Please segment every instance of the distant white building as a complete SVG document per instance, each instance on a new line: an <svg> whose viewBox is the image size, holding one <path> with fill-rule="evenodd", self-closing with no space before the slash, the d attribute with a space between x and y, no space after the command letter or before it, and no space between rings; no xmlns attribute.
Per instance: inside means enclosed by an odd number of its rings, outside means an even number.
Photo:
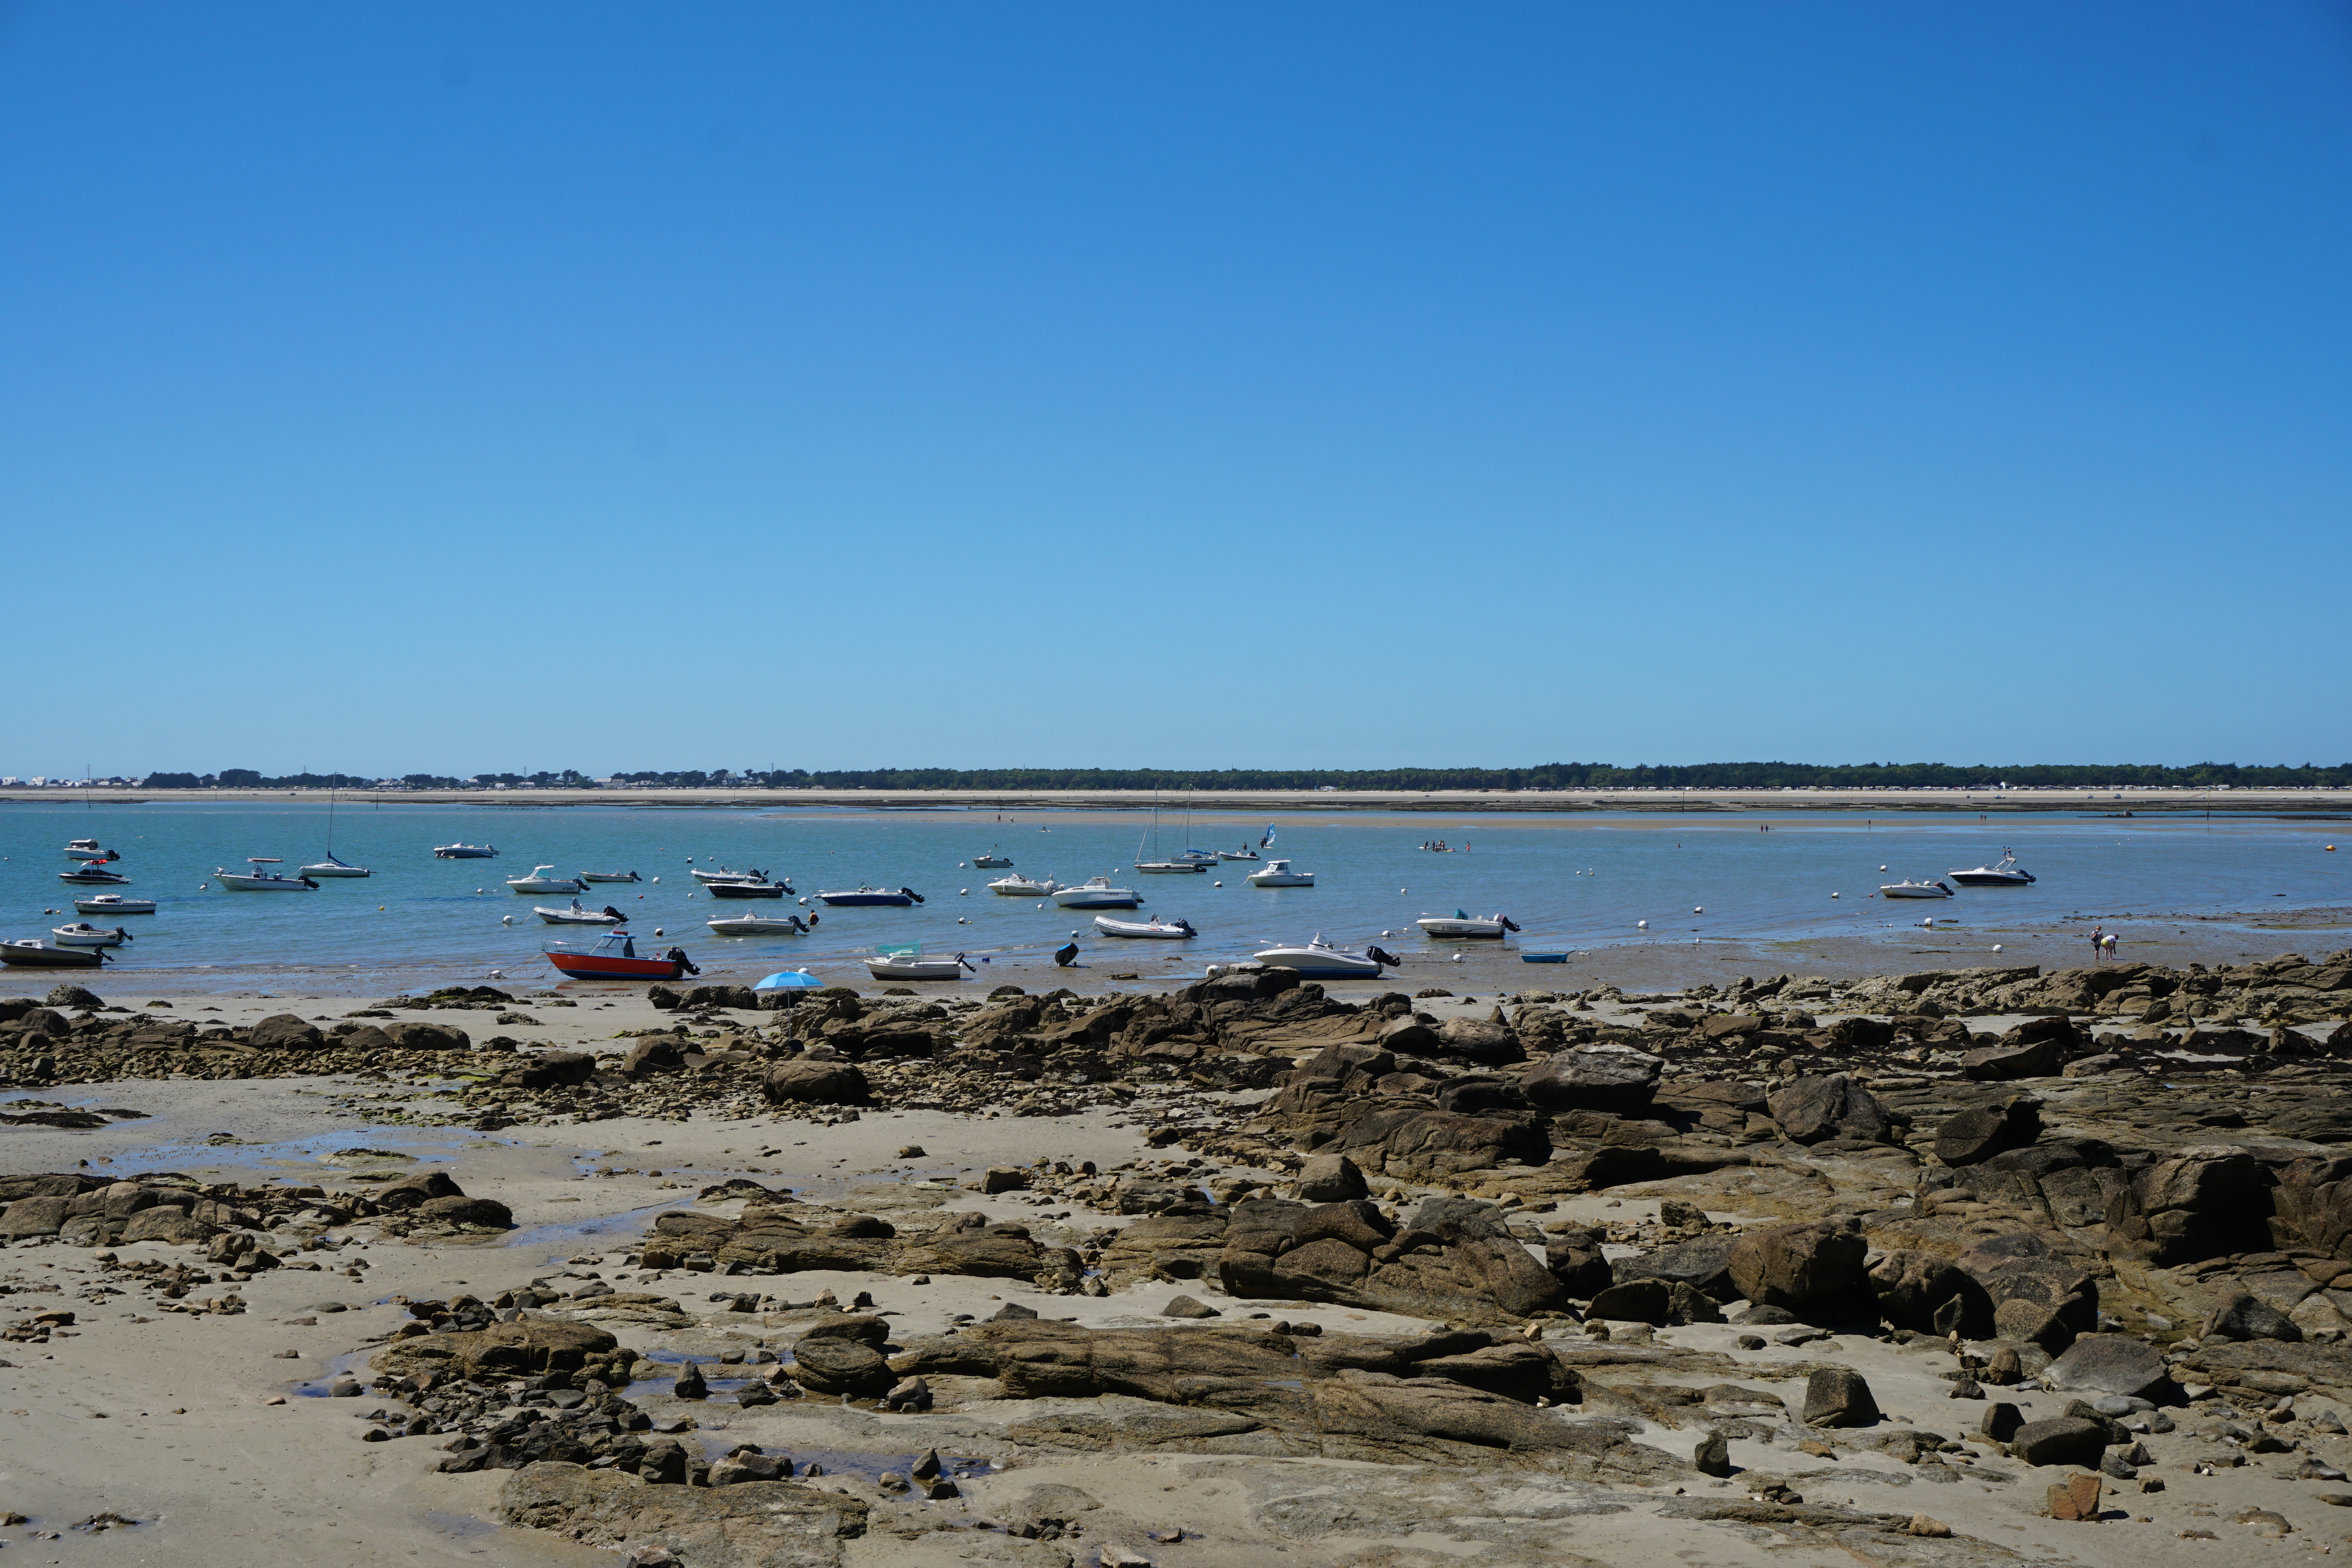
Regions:
<svg viewBox="0 0 2352 1568"><path fill-rule="evenodd" d="M46 787L48 781L46 776L34 776L26 781L33 788Z"/></svg>

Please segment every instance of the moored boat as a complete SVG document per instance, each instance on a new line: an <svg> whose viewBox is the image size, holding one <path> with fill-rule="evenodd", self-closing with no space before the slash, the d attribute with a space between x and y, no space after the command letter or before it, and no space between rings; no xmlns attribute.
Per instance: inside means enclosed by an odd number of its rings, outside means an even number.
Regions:
<svg viewBox="0 0 2352 1568"><path fill-rule="evenodd" d="M505 885L518 894L577 894L583 890L583 885L577 878L541 875L555 870L551 864L542 864L534 867L529 875L505 879Z"/></svg>
<svg viewBox="0 0 2352 1568"><path fill-rule="evenodd" d="M534 913L546 923L555 925L606 925L616 926L625 924L627 918L623 913L607 904L602 911L587 909L575 897L568 907L534 906Z"/></svg>
<svg viewBox="0 0 2352 1568"><path fill-rule="evenodd" d="M1206 873L1211 862L1205 863L1183 860L1135 862L1134 869L1140 874L1187 874Z"/></svg>
<svg viewBox="0 0 2352 1568"><path fill-rule="evenodd" d="M499 852L492 845L475 846L460 843L435 847L433 853L436 858L453 859L495 858Z"/></svg>
<svg viewBox="0 0 2352 1568"><path fill-rule="evenodd" d="M1050 895L1057 906L1068 908L1135 908L1143 901L1134 890L1114 886L1105 877L1096 876L1083 883L1056 890Z"/></svg>
<svg viewBox="0 0 2352 1568"><path fill-rule="evenodd" d="M917 948L894 948L879 951L864 960L870 976L878 980L957 980L967 970L977 973L961 953L946 957L926 956Z"/></svg>
<svg viewBox="0 0 2352 1568"><path fill-rule="evenodd" d="M733 936L804 935L808 929L797 915L748 915L714 918L704 922L717 935Z"/></svg>
<svg viewBox="0 0 2352 1568"><path fill-rule="evenodd" d="M0 943L0 964L20 967L99 967L106 961L105 949L61 946L37 939L18 939Z"/></svg>
<svg viewBox="0 0 2352 1568"><path fill-rule="evenodd" d="M728 882L760 881L767 880L767 873L756 868L737 872L728 867L721 866L715 868L694 868L688 874L697 882L706 885Z"/></svg>
<svg viewBox="0 0 2352 1568"><path fill-rule="evenodd" d="M672 947L658 957L641 957L629 933L614 928L593 943L550 942L542 951L552 966L569 977L623 980L674 980L687 974L699 974L682 947Z"/></svg>
<svg viewBox="0 0 2352 1568"><path fill-rule="evenodd" d="M81 862L78 869L59 873L59 881L79 885L128 884L132 881L130 877L108 869L104 862L95 860L89 860Z"/></svg>
<svg viewBox="0 0 2352 1568"><path fill-rule="evenodd" d="M1311 887L1315 885L1314 874L1293 870L1291 862L1286 859L1275 859L1266 862L1264 868L1248 875L1245 880L1250 885L1259 887Z"/></svg>
<svg viewBox="0 0 2352 1568"><path fill-rule="evenodd" d="M627 872L585 872L579 873L579 880L586 883L637 883L642 880L638 873L632 870Z"/></svg>
<svg viewBox="0 0 2352 1568"><path fill-rule="evenodd" d="M306 876L289 877L258 868L283 863L278 857L247 857L247 863L257 869L250 873L237 873L217 867L213 878L225 891L316 891L319 884Z"/></svg>
<svg viewBox="0 0 2352 1568"><path fill-rule="evenodd" d="M1007 869L1013 867L1014 863L1011 858L1001 855L992 850L989 854L973 856L972 866L979 869Z"/></svg>
<svg viewBox="0 0 2352 1568"><path fill-rule="evenodd" d="M92 925L86 922L77 922L51 929L52 937L60 945L83 947L119 947L132 940L131 935L121 927L109 929Z"/></svg>
<svg viewBox="0 0 2352 1568"><path fill-rule="evenodd" d="M69 841L63 852L68 860L110 862L121 858L119 852L104 848L94 839L84 838Z"/></svg>
<svg viewBox="0 0 2352 1568"><path fill-rule="evenodd" d="M840 907L879 906L905 907L924 902L923 896L904 886L897 891L882 890L861 884L859 888L848 890L821 891L815 895L829 906Z"/></svg>
<svg viewBox="0 0 2352 1568"><path fill-rule="evenodd" d="M1258 862L1262 857L1253 849L1245 847L1237 851L1215 851L1217 860L1232 862Z"/></svg>
<svg viewBox="0 0 2352 1568"><path fill-rule="evenodd" d="M991 881L985 884L991 892L998 895L1036 898L1045 897L1058 891L1061 885L1049 878L1041 882L1033 878L1013 875Z"/></svg>
<svg viewBox="0 0 2352 1568"><path fill-rule="evenodd" d="M2019 865L2012 852L2005 850L2003 858L1996 863L1966 870L1955 870L1948 873L1951 881L1969 887L2019 887L2032 884L2037 880Z"/></svg>
<svg viewBox="0 0 2352 1568"><path fill-rule="evenodd" d="M778 899L795 892L788 882L762 880L754 881L732 881L706 883L706 890L713 898L730 899Z"/></svg>
<svg viewBox="0 0 2352 1568"><path fill-rule="evenodd" d="M302 866L299 871L302 875L312 878L364 878L372 876L372 870L347 864L330 852L321 861Z"/></svg>
<svg viewBox="0 0 2352 1568"><path fill-rule="evenodd" d="M1190 939L1199 935L1186 919L1141 921L1124 921L1098 915L1093 924L1103 936L1126 938Z"/></svg>
<svg viewBox="0 0 2352 1568"><path fill-rule="evenodd" d="M1887 898L1925 899L1948 898L1954 896L1953 889L1940 882L1920 882L1907 879L1900 883L1884 884L1878 890L1881 895Z"/></svg>
<svg viewBox="0 0 2352 1568"><path fill-rule="evenodd" d="M1358 954L1328 945L1318 934L1306 945L1271 947L1253 955L1256 961L1269 967L1292 968L1307 978L1379 978L1383 971L1382 958L1368 954Z"/></svg>
<svg viewBox="0 0 2352 1568"><path fill-rule="evenodd" d="M1507 933L1520 929L1508 917L1499 913L1485 919L1468 916L1465 911L1458 910L1453 917L1424 915L1415 923L1428 936L1466 938L1501 938Z"/></svg>
<svg viewBox="0 0 2352 1568"><path fill-rule="evenodd" d="M128 898L113 894L102 894L72 900L76 912L84 915L154 915L157 909L155 901Z"/></svg>

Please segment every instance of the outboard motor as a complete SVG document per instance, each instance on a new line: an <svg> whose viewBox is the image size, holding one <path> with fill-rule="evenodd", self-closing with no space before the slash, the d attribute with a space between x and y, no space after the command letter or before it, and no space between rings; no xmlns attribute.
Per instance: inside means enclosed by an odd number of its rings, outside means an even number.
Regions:
<svg viewBox="0 0 2352 1568"><path fill-rule="evenodd" d="M1510 932L1518 932L1522 929L1516 923L1507 916L1502 916L1499 922L1505 930Z"/></svg>
<svg viewBox="0 0 2352 1568"><path fill-rule="evenodd" d="M1400 960L1377 946L1367 946L1366 956L1381 965L1391 967L1402 967Z"/></svg>
<svg viewBox="0 0 2352 1568"><path fill-rule="evenodd" d="M607 904L602 912L617 923L625 922L626 916L614 906Z"/></svg>
<svg viewBox="0 0 2352 1568"><path fill-rule="evenodd" d="M1197 936L1197 932L1191 925L1188 919L1180 918L1173 924L1185 932L1188 937Z"/></svg>
<svg viewBox="0 0 2352 1568"><path fill-rule="evenodd" d="M787 882L781 884L782 893L785 896L797 896L796 890Z"/></svg>
<svg viewBox="0 0 2352 1568"><path fill-rule="evenodd" d="M1079 950L1076 942L1070 942L1053 952L1053 957L1057 966L1066 967L1074 965L1078 955Z"/></svg>
<svg viewBox="0 0 2352 1568"><path fill-rule="evenodd" d="M689 975L698 975L701 971L688 958L684 949L680 947L671 947L665 956L667 959L678 965L684 973Z"/></svg>
<svg viewBox="0 0 2352 1568"><path fill-rule="evenodd" d="M796 933L805 934L809 927L797 916L788 916Z"/></svg>
<svg viewBox="0 0 2352 1568"><path fill-rule="evenodd" d="M922 904L926 902L922 895L914 892L911 888L902 887L899 891L917 904Z"/></svg>
<svg viewBox="0 0 2352 1568"><path fill-rule="evenodd" d="M313 890L318 890L320 885L318 882L306 875L299 878L304 887Z"/></svg>

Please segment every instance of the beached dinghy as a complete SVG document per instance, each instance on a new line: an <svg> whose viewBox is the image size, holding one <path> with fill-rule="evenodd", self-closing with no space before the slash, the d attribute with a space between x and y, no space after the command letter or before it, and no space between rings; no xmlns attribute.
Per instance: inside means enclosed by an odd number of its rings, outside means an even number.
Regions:
<svg viewBox="0 0 2352 1568"><path fill-rule="evenodd" d="M225 891L316 891L319 885L306 876L288 877L258 868L282 863L278 857L248 857L247 863L257 869L247 873L229 873L224 868L215 870L214 879Z"/></svg>
<svg viewBox="0 0 2352 1568"><path fill-rule="evenodd" d="M0 964L19 967L99 967L107 960L104 949L59 946L36 939L18 939L0 944Z"/></svg>
<svg viewBox="0 0 2352 1568"><path fill-rule="evenodd" d="M853 890L821 891L815 895L829 906L840 907L879 906L905 907L924 902L923 896L904 886L897 891L880 890L866 884Z"/></svg>
<svg viewBox="0 0 2352 1568"><path fill-rule="evenodd" d="M1249 874L1245 880L1250 885L1259 887L1311 887L1315 885L1314 874L1292 870L1292 862L1286 859L1276 859L1268 862L1263 869Z"/></svg>
<svg viewBox="0 0 2352 1568"><path fill-rule="evenodd" d="M639 874L633 870L626 872L584 872L579 874L579 880L586 883L637 883L642 880Z"/></svg>
<svg viewBox="0 0 2352 1568"><path fill-rule="evenodd" d="M546 923L555 925L602 925L616 926L625 924L627 916L608 904L602 911L586 909L575 897L568 907L534 906L534 913Z"/></svg>
<svg viewBox="0 0 2352 1568"><path fill-rule="evenodd" d="M432 852L436 858L453 859L495 858L499 852L493 845L474 846L462 843L455 843L437 847Z"/></svg>
<svg viewBox="0 0 2352 1568"><path fill-rule="evenodd" d="M1498 914L1485 919L1467 916L1466 912L1458 909L1454 917L1425 915L1416 921L1416 925L1429 936L1460 938L1501 938L1508 932L1517 932L1519 928L1505 915Z"/></svg>
<svg viewBox="0 0 2352 1568"><path fill-rule="evenodd" d="M1188 921L1181 918L1171 921L1124 921L1098 915L1093 921L1097 930L1107 936L1131 938L1190 939L1199 935Z"/></svg>
<svg viewBox="0 0 2352 1568"><path fill-rule="evenodd" d="M84 861L76 870L59 873L59 881L79 885L128 884L132 880L127 876L107 869L104 862L95 860Z"/></svg>
<svg viewBox="0 0 2352 1568"><path fill-rule="evenodd" d="M1383 971L1381 959L1366 954L1357 954L1326 944L1319 934L1304 946L1271 947L1253 955L1256 960L1266 967L1292 968L1307 978L1379 978Z"/></svg>
<svg viewBox="0 0 2352 1568"><path fill-rule="evenodd" d="M1134 890L1113 886L1105 877L1097 876L1083 883L1056 890L1050 895L1058 906L1068 908L1135 908L1143 901Z"/></svg>
<svg viewBox="0 0 2352 1568"><path fill-rule="evenodd" d="M926 957L918 947L881 950L864 961L873 979L887 981L915 980L957 980L968 969L977 973L961 953L946 957Z"/></svg>
<svg viewBox="0 0 2352 1568"><path fill-rule="evenodd" d="M2002 860L1992 865L1965 870L1955 870L1948 873L1951 881L1969 887L2020 887L2032 884L2037 879L2019 866L2012 852L2005 851Z"/></svg>
<svg viewBox="0 0 2352 1568"><path fill-rule="evenodd" d="M805 935L808 927L794 915L747 915L709 919L704 924L717 935L735 936Z"/></svg>
<svg viewBox="0 0 2352 1568"><path fill-rule="evenodd" d="M154 915L158 905L151 900L127 898L120 894L103 894L72 900L76 911L85 915Z"/></svg>
<svg viewBox="0 0 2352 1568"><path fill-rule="evenodd" d="M1887 898L1928 899L1948 898L1954 896L1953 889L1940 882L1923 883L1906 879L1904 883L1882 885L1879 889L1880 895Z"/></svg>
<svg viewBox="0 0 2352 1568"><path fill-rule="evenodd" d="M107 929L92 925L85 921L52 928L52 936L59 945L82 947L119 947L132 940L131 935L121 927Z"/></svg>
<svg viewBox="0 0 2352 1568"><path fill-rule="evenodd" d="M505 883L517 894L579 894L583 886L577 878L559 877L541 874L554 871L552 864L536 865L530 874L505 880Z"/></svg>
<svg viewBox="0 0 2352 1568"><path fill-rule="evenodd" d="M621 980L672 980L700 972L689 960L684 949L673 946L658 957L640 957L631 936L624 930L609 931L594 943L551 942L543 950L551 964L569 977Z"/></svg>

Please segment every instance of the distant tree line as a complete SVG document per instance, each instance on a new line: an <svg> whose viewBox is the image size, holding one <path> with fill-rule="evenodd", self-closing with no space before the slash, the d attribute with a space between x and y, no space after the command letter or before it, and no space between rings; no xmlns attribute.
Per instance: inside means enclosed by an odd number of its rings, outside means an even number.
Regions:
<svg viewBox="0 0 2352 1568"><path fill-rule="evenodd" d="M2055 787L2352 788L2352 762L2326 768L2204 763L2180 768L2135 764L2094 765L1964 766L1922 763L1821 766L1779 762L1742 762L1675 766L1556 763L1519 768L1268 769L894 768L855 770L697 770L623 772L608 776L617 785L698 789L866 789L880 790L1245 790L1319 789L1395 791L1664 789L1669 789ZM251 769L229 768L216 774L152 773L141 782L153 789L228 788L459 789L502 784L516 788L581 788L603 782L574 770L449 777L419 773L394 779L310 773L269 778Z"/></svg>

